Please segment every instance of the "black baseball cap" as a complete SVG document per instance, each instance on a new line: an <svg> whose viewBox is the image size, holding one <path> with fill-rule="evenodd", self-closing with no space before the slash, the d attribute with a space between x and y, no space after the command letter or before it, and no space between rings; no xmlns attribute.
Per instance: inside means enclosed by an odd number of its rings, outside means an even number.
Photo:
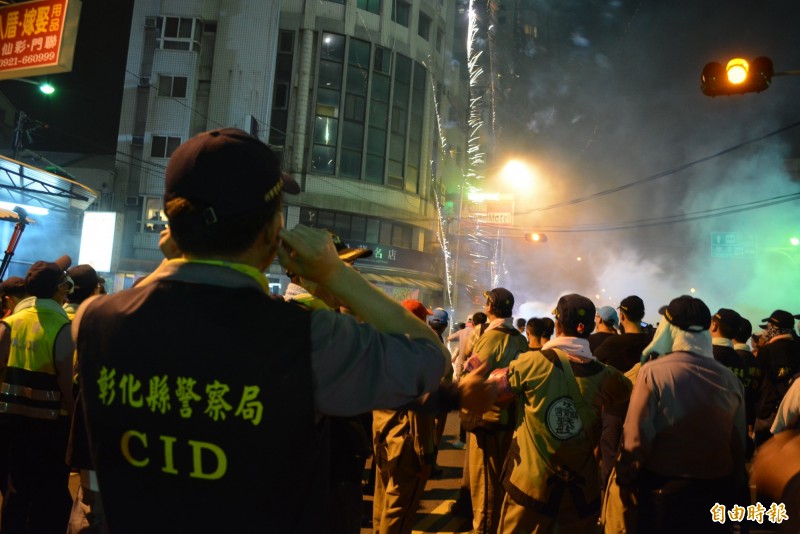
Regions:
<svg viewBox="0 0 800 534"><path fill-rule="evenodd" d="M739 328L735 337L733 338L737 341L744 343L749 339L752 334L752 325L750 321L745 318L741 318Z"/></svg>
<svg viewBox="0 0 800 534"><path fill-rule="evenodd" d="M17 295L21 294L25 292L25 281L22 277L12 276L3 281L0 285L0 294L7 295Z"/></svg>
<svg viewBox="0 0 800 534"><path fill-rule="evenodd" d="M66 272L71 263L71 257L64 255L53 262L39 261L35 262L29 269L26 275L25 282L26 289L29 295L39 298L51 298L56 292L61 284L70 279Z"/></svg>
<svg viewBox="0 0 800 534"><path fill-rule="evenodd" d="M484 295L495 309L511 313L513 309L514 303L514 296L510 291L502 287L498 287L484 292Z"/></svg>
<svg viewBox="0 0 800 534"><path fill-rule="evenodd" d="M790 312L783 310L775 310L769 317L761 320L766 324L760 325L762 329L766 328L768 324L772 324L781 329L790 329L794 328L794 321L795 317Z"/></svg>
<svg viewBox="0 0 800 534"><path fill-rule="evenodd" d="M710 311L705 303L700 299L687 295L683 295L672 300L668 306L662 308L664 316L670 323L684 331L695 332L701 332L709 329L711 321L711 316Z"/></svg>
<svg viewBox="0 0 800 534"><path fill-rule="evenodd" d="M714 315L714 317L719 323L722 326L728 331L733 332L738 332L741 324L742 318L740 314L732 309L720 308Z"/></svg>
<svg viewBox="0 0 800 534"><path fill-rule="evenodd" d="M594 303L586 297L578 294L569 294L561 297L558 302L554 314L563 327L575 330L587 337L594 329L595 325L594 321L596 313L596 309ZM583 324L583 328L579 327Z"/></svg>
<svg viewBox="0 0 800 534"><path fill-rule="evenodd" d="M231 128L223 128L200 133L179 146L171 156L166 169L164 203L176 198L184 198L203 207L203 217L207 225L256 211L273 201L282 191L291 194L299 193L300 187L288 174L282 174L278 157L266 144L242 130Z"/></svg>
<svg viewBox="0 0 800 534"><path fill-rule="evenodd" d="M642 299L634 294L623 299L620 304L619 308L623 310L628 318L633 321L639 321L645 316L645 307Z"/></svg>
<svg viewBox="0 0 800 534"><path fill-rule="evenodd" d="M70 301L74 302L81 301L89 297L99 285L99 277L93 267L88 264L81 264L71 268L67 271L74 284L74 290L71 296Z"/></svg>

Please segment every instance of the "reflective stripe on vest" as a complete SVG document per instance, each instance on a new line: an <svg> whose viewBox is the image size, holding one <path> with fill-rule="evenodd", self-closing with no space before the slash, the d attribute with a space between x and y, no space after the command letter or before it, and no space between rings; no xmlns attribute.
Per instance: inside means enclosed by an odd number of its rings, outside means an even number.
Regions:
<svg viewBox="0 0 800 534"><path fill-rule="evenodd" d="M69 321L63 309L52 299L37 299L30 301L26 299L19 304L27 304L23 309L2 320L10 329L10 351L4 377L0 389L0 413L15 414L40 419L57 419L61 410L61 395L56 375L53 351L57 335Z"/></svg>
<svg viewBox="0 0 800 534"><path fill-rule="evenodd" d="M4 382L0 386L0 413L15 414L40 419L54 420L58 418L61 406L61 396L55 375L35 372L17 368L7 368Z"/></svg>

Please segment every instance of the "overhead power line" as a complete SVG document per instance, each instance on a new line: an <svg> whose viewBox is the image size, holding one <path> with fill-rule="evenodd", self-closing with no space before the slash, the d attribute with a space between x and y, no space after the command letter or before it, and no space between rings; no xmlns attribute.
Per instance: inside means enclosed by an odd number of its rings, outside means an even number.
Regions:
<svg viewBox="0 0 800 534"><path fill-rule="evenodd" d="M588 195L548 205L521 211L516 211L514 215L523 215L581 203L613 194L629 188L651 182L664 177L675 174L694 166L719 157L744 147L748 145L756 143L794 128L800 125L800 120L774 131L768 133L756 138L751 139L724 149L718 152L690 162L685 163L675 168L663 171L640 179L635 181Z"/></svg>
<svg viewBox="0 0 800 534"><path fill-rule="evenodd" d="M784 203L800 200L800 192L787 194L745 203L681 214L603 225L545 226L537 226L536 228L546 232L555 233L597 232L659 226L699 220L713 218L762 208Z"/></svg>

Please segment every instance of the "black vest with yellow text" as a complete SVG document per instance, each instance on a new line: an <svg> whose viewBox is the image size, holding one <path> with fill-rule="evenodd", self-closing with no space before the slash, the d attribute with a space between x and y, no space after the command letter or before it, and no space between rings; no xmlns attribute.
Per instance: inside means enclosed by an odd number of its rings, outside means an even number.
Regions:
<svg viewBox="0 0 800 534"><path fill-rule="evenodd" d="M87 305L78 336L79 368L92 453L111 533L144 532L325 532L324 525L328 467L326 434L316 425L310 357L310 311L272 298L252 288L235 289L171 280L165 280L98 299Z"/></svg>

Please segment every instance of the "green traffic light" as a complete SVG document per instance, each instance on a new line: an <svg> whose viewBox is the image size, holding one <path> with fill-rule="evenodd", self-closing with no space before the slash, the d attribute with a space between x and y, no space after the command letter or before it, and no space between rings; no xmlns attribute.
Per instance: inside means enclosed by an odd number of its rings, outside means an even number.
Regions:
<svg viewBox="0 0 800 534"><path fill-rule="evenodd" d="M54 93L55 91L55 87L50 84L45 82L39 85L39 89L43 94L50 95Z"/></svg>

